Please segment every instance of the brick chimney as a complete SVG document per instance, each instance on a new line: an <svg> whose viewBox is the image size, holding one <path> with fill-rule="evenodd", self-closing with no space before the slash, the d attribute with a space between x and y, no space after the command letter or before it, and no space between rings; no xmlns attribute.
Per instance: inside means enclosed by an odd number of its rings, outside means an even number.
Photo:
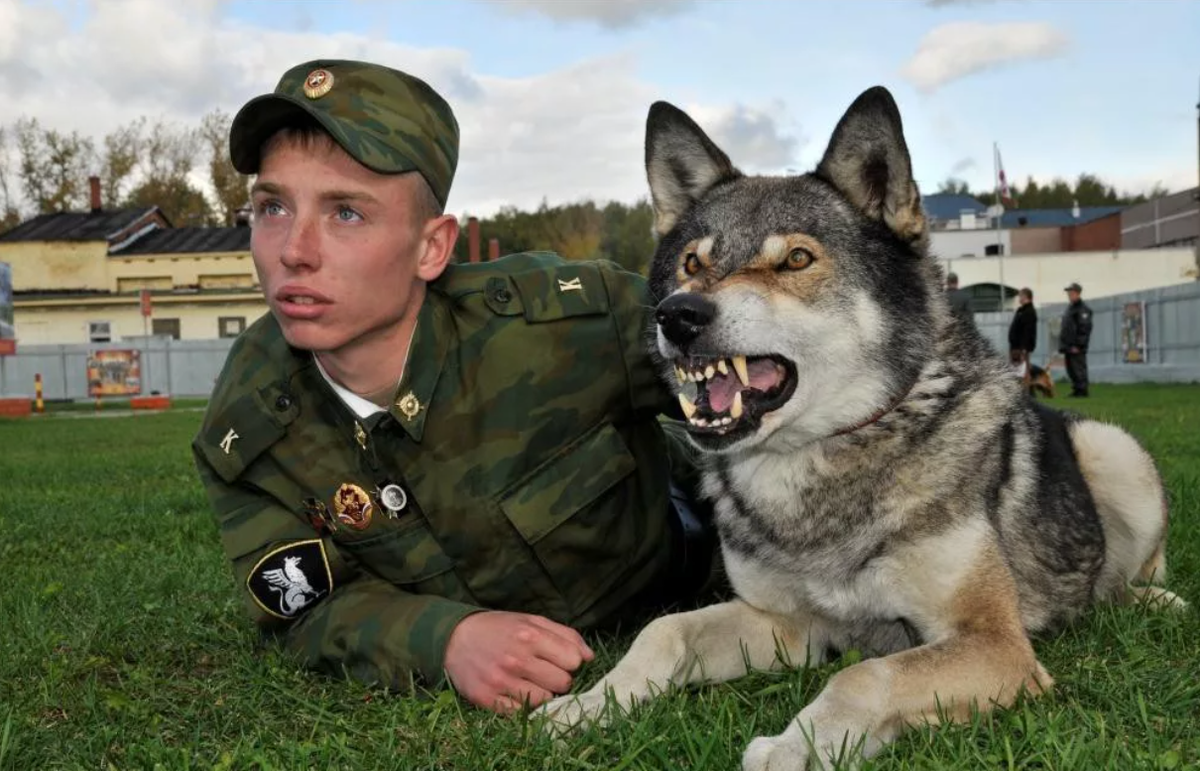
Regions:
<svg viewBox="0 0 1200 771"><path fill-rule="evenodd" d="M488 261L493 261L499 259L500 255L500 246L497 238L490 238L488 244Z"/></svg>
<svg viewBox="0 0 1200 771"><path fill-rule="evenodd" d="M100 178L97 176L91 176L88 178L90 189L90 206L92 212L97 212L102 209L101 190Z"/></svg>
<svg viewBox="0 0 1200 771"><path fill-rule="evenodd" d="M480 227L477 217L469 217L468 222L468 261L472 263L478 263L480 260Z"/></svg>

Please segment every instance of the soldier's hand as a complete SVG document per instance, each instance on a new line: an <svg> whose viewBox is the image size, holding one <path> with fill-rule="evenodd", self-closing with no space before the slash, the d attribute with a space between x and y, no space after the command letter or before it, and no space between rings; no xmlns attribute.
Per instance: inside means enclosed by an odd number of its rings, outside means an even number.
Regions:
<svg viewBox="0 0 1200 771"><path fill-rule="evenodd" d="M570 690L573 672L585 661L590 661L594 654L576 630L540 616L500 611L487 611L470 615L460 622L451 634L445 653L444 668L452 684L460 694L474 705L502 713L519 710L526 699L534 707Z"/></svg>

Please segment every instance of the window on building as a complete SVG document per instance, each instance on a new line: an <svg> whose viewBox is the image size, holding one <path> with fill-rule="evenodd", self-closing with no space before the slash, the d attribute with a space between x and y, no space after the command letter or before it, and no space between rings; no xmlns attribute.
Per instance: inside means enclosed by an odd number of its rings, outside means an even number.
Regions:
<svg viewBox="0 0 1200 771"><path fill-rule="evenodd" d="M168 336L176 340L180 339L180 320L177 318L154 318L152 321L152 327L151 331L154 336Z"/></svg>
<svg viewBox="0 0 1200 771"><path fill-rule="evenodd" d="M111 322L107 321L92 321L88 323L88 334L90 343L106 343L112 341L111 326Z"/></svg>
<svg viewBox="0 0 1200 771"><path fill-rule="evenodd" d="M248 289L254 287L254 276L250 274L231 274L227 275L202 275L198 277L200 289L236 289L241 288Z"/></svg>
<svg viewBox="0 0 1200 771"><path fill-rule="evenodd" d="M245 317L218 317L218 330L220 338L233 338L238 336L244 331L246 321Z"/></svg>
<svg viewBox="0 0 1200 771"><path fill-rule="evenodd" d="M1003 244L989 244L985 246L985 256L996 256L1004 254Z"/></svg>
<svg viewBox="0 0 1200 771"><path fill-rule="evenodd" d="M160 290L172 290L174 286L173 279L169 276L163 276L159 277L118 277L118 291L122 293L136 291L143 289Z"/></svg>

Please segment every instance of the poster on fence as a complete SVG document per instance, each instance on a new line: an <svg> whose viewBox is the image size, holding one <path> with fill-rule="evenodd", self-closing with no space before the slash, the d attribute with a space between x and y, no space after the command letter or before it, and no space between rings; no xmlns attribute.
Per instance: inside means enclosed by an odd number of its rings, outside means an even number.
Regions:
<svg viewBox="0 0 1200 771"><path fill-rule="evenodd" d="M1146 363L1146 345L1145 302L1133 302L1124 304L1123 308L1121 326L1121 348L1124 363Z"/></svg>
<svg viewBox="0 0 1200 771"><path fill-rule="evenodd" d="M93 351L89 353L87 364L88 392L91 397L104 396L141 394L140 351L118 349Z"/></svg>
<svg viewBox="0 0 1200 771"><path fill-rule="evenodd" d="M0 262L0 356L15 354L14 298L11 264Z"/></svg>

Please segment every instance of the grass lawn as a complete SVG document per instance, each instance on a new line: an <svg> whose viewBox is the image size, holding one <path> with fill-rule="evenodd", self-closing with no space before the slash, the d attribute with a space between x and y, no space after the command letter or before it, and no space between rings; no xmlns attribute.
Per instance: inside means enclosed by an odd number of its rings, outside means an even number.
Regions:
<svg viewBox="0 0 1200 771"><path fill-rule="evenodd" d="M416 698L391 696L301 671L274 650L261 648L241 607L187 449L202 413L183 410L103 420L50 415L0 423L0 769L325 769L734 769L753 736L778 733L841 665L750 676L732 684L692 688L651 703L608 727L570 737L560 746L541 738L523 718L500 718L465 706L447 691ZM1098 386L1090 400L1055 402L1129 427L1159 459L1173 500L1170 586L1194 604L1184 614L1158 614L1139 609L1101 608L1057 638L1037 642L1039 657L1058 682L1053 694L964 726L910 732L867 766L878 769L1179 769L1200 767L1200 509L1200 386ZM595 681L627 645L629 638L592 640L602 655L581 673L581 687Z"/></svg>

